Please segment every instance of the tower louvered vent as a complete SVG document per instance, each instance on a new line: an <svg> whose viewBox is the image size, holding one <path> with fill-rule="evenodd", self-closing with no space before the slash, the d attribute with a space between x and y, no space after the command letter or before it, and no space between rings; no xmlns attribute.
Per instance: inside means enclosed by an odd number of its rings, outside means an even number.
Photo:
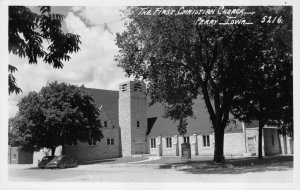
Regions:
<svg viewBox="0 0 300 190"><path fill-rule="evenodd" d="M127 84L123 84L122 87L122 92L125 92L127 89Z"/></svg>
<svg viewBox="0 0 300 190"><path fill-rule="evenodd" d="M142 92L142 85L139 83L135 83L134 86L134 91L138 91Z"/></svg>

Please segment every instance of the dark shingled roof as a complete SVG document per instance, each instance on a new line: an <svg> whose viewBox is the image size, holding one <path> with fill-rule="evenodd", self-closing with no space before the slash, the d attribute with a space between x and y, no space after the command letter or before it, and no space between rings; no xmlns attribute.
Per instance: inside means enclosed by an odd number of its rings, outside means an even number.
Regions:
<svg viewBox="0 0 300 190"><path fill-rule="evenodd" d="M259 127L259 123L258 120L255 120L250 123L245 123L245 128L254 128Z"/></svg>
<svg viewBox="0 0 300 190"><path fill-rule="evenodd" d="M193 109L195 118L188 118L187 121L188 122L187 131L186 135L197 134L209 134L213 133L212 123L211 122L205 104L204 99L203 101L200 97L194 101ZM164 114L164 110L162 105L157 103L152 106L148 107L148 117L157 117L157 120L152 127L151 131L149 134L150 137L163 136L168 136L179 135L176 125L177 127L178 122L174 122L172 119L162 117ZM242 124L238 121L234 119L226 128L224 133L233 133L242 132Z"/></svg>
<svg viewBox="0 0 300 190"><path fill-rule="evenodd" d="M154 137L162 135L164 136L179 135L177 128L177 123L174 123L174 121L168 118L163 118L164 110L162 105L157 102L155 105L149 106L147 112L148 124L147 133L150 137ZM193 107L195 118L188 118L187 135L194 134L209 134L213 133L213 129L204 101L199 97L195 102ZM108 115L115 123L119 124L119 109L118 111L119 91L104 90L100 89L86 88L87 91L91 94L95 101L98 107L103 106L105 110ZM242 126L240 122L235 120L235 122L232 122L226 127L225 132L233 133L242 131ZM151 100L148 98L148 103Z"/></svg>
<svg viewBox="0 0 300 190"><path fill-rule="evenodd" d="M100 89L86 88L86 89L92 96L95 100L96 103L99 108L100 108L102 105L105 110L106 114L107 112L108 117L114 121L114 123L119 124L118 104L119 98L119 93L118 91L104 90Z"/></svg>

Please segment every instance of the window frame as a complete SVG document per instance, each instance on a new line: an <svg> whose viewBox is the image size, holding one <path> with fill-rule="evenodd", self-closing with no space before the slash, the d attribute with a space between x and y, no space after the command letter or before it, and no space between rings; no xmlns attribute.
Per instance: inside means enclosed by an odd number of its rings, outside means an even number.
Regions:
<svg viewBox="0 0 300 190"><path fill-rule="evenodd" d="M151 138L150 141L150 147L154 149L155 147L156 149L156 138Z"/></svg>
<svg viewBox="0 0 300 190"><path fill-rule="evenodd" d="M97 146L97 141L93 138L89 138L88 143L89 146Z"/></svg>
<svg viewBox="0 0 300 190"><path fill-rule="evenodd" d="M203 145L202 146L206 148L211 147L210 139L210 135L202 135L203 143Z"/></svg>
<svg viewBox="0 0 300 190"><path fill-rule="evenodd" d="M115 145L114 138L107 138L106 145L111 146Z"/></svg>
<svg viewBox="0 0 300 190"><path fill-rule="evenodd" d="M184 143L188 143L189 144L190 143L190 139L189 136L185 136L187 137L183 137L183 141Z"/></svg>
<svg viewBox="0 0 300 190"><path fill-rule="evenodd" d="M172 137L166 137L166 148L172 148Z"/></svg>

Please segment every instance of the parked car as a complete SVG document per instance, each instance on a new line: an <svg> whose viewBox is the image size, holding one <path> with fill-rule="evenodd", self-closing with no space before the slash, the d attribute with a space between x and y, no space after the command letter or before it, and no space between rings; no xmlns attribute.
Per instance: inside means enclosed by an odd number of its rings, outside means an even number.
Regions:
<svg viewBox="0 0 300 190"><path fill-rule="evenodd" d="M46 167L46 165L55 157L53 156L47 156L43 157L41 161L38 163L38 167L42 169Z"/></svg>
<svg viewBox="0 0 300 190"><path fill-rule="evenodd" d="M52 157L52 159L46 164L44 168L59 168L63 169L61 168L73 167L77 167L78 165L78 161L66 155L61 155L63 156L56 156Z"/></svg>

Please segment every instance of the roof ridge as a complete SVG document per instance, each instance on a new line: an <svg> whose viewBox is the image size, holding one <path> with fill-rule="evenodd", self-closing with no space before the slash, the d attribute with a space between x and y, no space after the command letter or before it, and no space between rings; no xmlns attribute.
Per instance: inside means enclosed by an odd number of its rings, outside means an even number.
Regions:
<svg viewBox="0 0 300 190"><path fill-rule="evenodd" d="M100 89L96 88L84 87L85 89L98 90L105 91L116 92L120 92L118 90L114 90Z"/></svg>

